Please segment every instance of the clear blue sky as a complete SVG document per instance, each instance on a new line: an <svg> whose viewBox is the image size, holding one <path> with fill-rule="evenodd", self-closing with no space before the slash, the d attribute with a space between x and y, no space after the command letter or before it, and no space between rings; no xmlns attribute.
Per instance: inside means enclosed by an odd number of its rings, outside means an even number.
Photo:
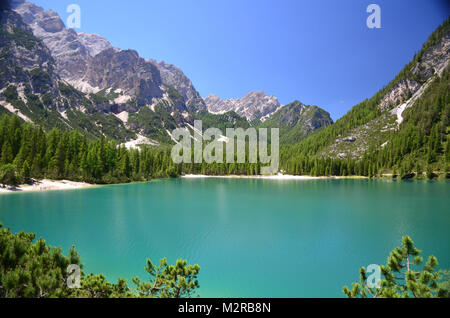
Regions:
<svg viewBox="0 0 450 318"><path fill-rule="evenodd" d="M417 52L433 30L449 16L450 10L448 1L442 0L307 0L139 0L118 1L96 0L34 0L36 4L58 12L65 22L68 15L65 8L72 3L80 4L82 16L81 32L96 33L108 39L115 46L125 49L129 48L137 50L142 57L165 61L179 66L192 81L201 95L215 94L223 98L236 98L254 90L264 90L267 94L277 96L283 105L297 99L307 104L315 104L329 111L334 119L339 118L360 101L371 96L390 81ZM381 29L368 29L366 25L366 7L374 2L381 7Z"/></svg>

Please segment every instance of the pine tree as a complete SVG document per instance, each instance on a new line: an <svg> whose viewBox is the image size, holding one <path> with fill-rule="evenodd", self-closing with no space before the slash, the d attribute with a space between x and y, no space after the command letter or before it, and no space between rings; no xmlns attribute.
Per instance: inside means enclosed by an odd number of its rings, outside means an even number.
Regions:
<svg viewBox="0 0 450 318"><path fill-rule="evenodd" d="M402 245L396 248L391 252L386 265L381 267L381 273L384 278L380 282L379 286L369 286L366 270L363 266L360 270L360 282L352 284L351 290L346 286L343 287L343 291L346 296L350 298L363 297L361 298L373 297L375 298L380 297L384 298L409 297L421 298L438 297L442 294L438 285L439 274L435 270L438 263L436 256L430 256L421 271L417 267L422 264L423 259L420 255L421 251L416 248L410 237L406 236L402 238Z"/></svg>
<svg viewBox="0 0 450 318"><path fill-rule="evenodd" d="M7 164L12 163L14 159L13 150L11 145L8 140L3 144L2 151L0 160L0 164L6 165Z"/></svg>
<svg viewBox="0 0 450 318"><path fill-rule="evenodd" d="M22 168L22 174L21 172L24 184L25 183L29 183L31 179L31 170L30 166L28 162L28 160L26 160L23 165Z"/></svg>
<svg viewBox="0 0 450 318"><path fill-rule="evenodd" d="M426 171L426 175L429 180L433 179L434 177L434 175L431 165L427 165Z"/></svg>
<svg viewBox="0 0 450 318"><path fill-rule="evenodd" d="M61 248L55 248L46 244L44 240L40 239L33 243L36 236L34 233L24 233L12 234L10 230L2 227L0 223L0 281L0 298L87 298L107 298L156 297L168 298L191 297L199 286L198 279L200 268L197 264L191 266L184 260L178 259L175 265L169 265L166 259L162 259L158 267L154 266L149 258L145 268L150 276L149 281L141 281L137 276L132 280L136 285L136 291L128 286L125 279L119 278L117 284L109 283L102 274L90 274L86 276L83 270L80 256L74 247L71 248L67 257L62 254ZM81 271L80 276L81 284L80 288L69 288L67 283L69 279L68 266L72 264L79 266Z"/></svg>
<svg viewBox="0 0 450 318"><path fill-rule="evenodd" d="M16 171L16 167L14 165L10 164L5 164L7 165L0 166L0 184L8 186L17 186L19 182Z"/></svg>

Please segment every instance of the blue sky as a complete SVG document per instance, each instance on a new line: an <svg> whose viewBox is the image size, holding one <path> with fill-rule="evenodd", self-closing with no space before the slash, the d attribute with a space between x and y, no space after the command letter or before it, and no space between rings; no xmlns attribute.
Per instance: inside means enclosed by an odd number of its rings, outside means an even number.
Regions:
<svg viewBox="0 0 450 318"><path fill-rule="evenodd" d="M192 81L202 96L215 94L223 98L236 98L254 90L264 90L267 94L277 96L283 105L297 99L307 104L315 104L329 111L334 119L338 119L357 103L371 96L390 81L412 58L435 28L449 16L450 6L446 0L373 0L369 1L351 0L178 0L131 0L127 1L87 0L34 0L36 4L58 12L65 23L69 14L65 11L69 4L76 3L81 7L81 32L96 33L106 38L115 46L125 49L136 49L142 57L165 61L178 66ZM366 25L366 7L374 2L381 7L381 29L369 29Z"/></svg>

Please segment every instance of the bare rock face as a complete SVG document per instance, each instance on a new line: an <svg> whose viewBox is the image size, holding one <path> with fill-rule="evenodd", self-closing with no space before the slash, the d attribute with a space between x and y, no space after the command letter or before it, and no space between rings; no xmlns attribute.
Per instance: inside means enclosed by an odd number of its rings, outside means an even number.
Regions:
<svg viewBox="0 0 450 318"><path fill-rule="evenodd" d="M157 68L140 57L136 51L130 50L125 50L117 52L112 48L101 52L91 59L90 66L84 77L92 86L100 88L111 87L123 89L129 95L137 97L138 105L152 104L152 98L160 98L164 95L160 87L162 84L160 75Z"/></svg>
<svg viewBox="0 0 450 318"><path fill-rule="evenodd" d="M80 41L84 46L87 50L90 56L94 57L95 56L101 52L108 49L112 49L117 52L121 50L117 48L116 48L111 45L109 41L108 41L102 37L96 34L78 32L77 34Z"/></svg>
<svg viewBox="0 0 450 318"><path fill-rule="evenodd" d="M196 90L193 85L191 81L179 68L175 66L162 61L158 63L154 60L149 60L150 63L157 67L160 73L162 82L166 85L175 88L183 97L186 103L186 106L189 112L195 112L207 110L205 102L200 95Z"/></svg>
<svg viewBox="0 0 450 318"><path fill-rule="evenodd" d="M208 111L212 113L225 113L235 109L236 100L231 99L223 100L218 96L213 94L212 94L207 97L204 100L207 106Z"/></svg>
<svg viewBox="0 0 450 318"><path fill-rule="evenodd" d="M236 110L237 113L242 115L250 120L256 119L260 119L265 116L267 116L276 111L281 105L276 97L272 96L268 96L262 91L258 91L256 92L252 92L248 94L241 98L238 108Z"/></svg>
<svg viewBox="0 0 450 318"><path fill-rule="evenodd" d="M421 86L421 84L415 80L405 79L396 84L394 88L387 93L382 99L380 103L380 109L383 111L391 109L394 106L400 103L405 100L406 100L416 92L418 91Z"/></svg>
<svg viewBox="0 0 450 318"><path fill-rule="evenodd" d="M46 32L51 33L55 33L63 31L65 28L65 26L58 14L50 10L46 13L48 14L43 15L43 19L39 21L38 22L39 27L40 27Z"/></svg>
<svg viewBox="0 0 450 318"><path fill-rule="evenodd" d="M134 100L138 110L142 106L154 104L155 99L161 99L168 87L173 87L183 96L183 105L179 110L184 111L187 107L189 111L206 110L206 105L190 81L179 68L163 62L147 61L140 57L136 51L130 50L121 50L112 46L109 41L96 34L78 33L71 29L66 29L58 14L50 10L46 11L30 2L25 1L14 4L14 10L21 15L24 20L31 28L35 36L41 39L50 50L56 61L58 75L76 88L86 93L96 93L106 89L114 91L118 89L129 98L124 98L122 102Z"/></svg>
<svg viewBox="0 0 450 318"><path fill-rule="evenodd" d="M71 29L67 30L58 15L51 10L45 11L41 8L29 2L24 2L15 6L14 10L21 15L24 20L31 28L35 36L41 39L50 50L56 61L57 69L58 74L64 79L68 81L75 81L82 78L87 69L89 55L87 50L78 37L77 33Z"/></svg>
<svg viewBox="0 0 450 318"><path fill-rule="evenodd" d="M441 73L447 65L450 58L450 34L448 33L444 35L442 40L427 50L425 52L419 59L415 66L410 70L413 75L414 79L407 78L400 81L388 92L382 97L379 108L383 111L390 110L395 106L406 101L420 89L428 79L430 79L434 74Z"/></svg>
<svg viewBox="0 0 450 318"><path fill-rule="evenodd" d="M213 113L224 113L230 111L234 111L238 114L246 118L250 121L255 119L260 120L275 112L281 105L276 97L272 96L268 96L262 91L258 91L254 92L250 92L241 98L224 100L215 95L211 95L204 99L209 111Z"/></svg>
<svg viewBox="0 0 450 318"><path fill-rule="evenodd" d="M449 61L450 57L450 32L444 35L441 41L440 41L428 50L425 53L420 59L418 64L413 68L412 73L423 78L425 81L434 74L439 73L446 67Z"/></svg>

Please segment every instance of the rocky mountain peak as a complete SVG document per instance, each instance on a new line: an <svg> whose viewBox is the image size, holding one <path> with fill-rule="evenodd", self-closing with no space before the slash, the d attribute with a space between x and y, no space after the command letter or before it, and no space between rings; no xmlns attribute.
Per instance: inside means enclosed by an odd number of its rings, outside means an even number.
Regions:
<svg viewBox="0 0 450 318"><path fill-rule="evenodd" d="M164 62L165 61L158 62L152 59L147 61L154 65L159 70L162 81L165 85L170 86L177 90L179 94L183 97L186 103L187 108L190 112L194 112L203 111L207 110L206 104L194 87L194 86L190 79L183 73L181 69L174 65Z"/></svg>
<svg viewBox="0 0 450 318"><path fill-rule="evenodd" d="M260 120L264 117L268 116L277 110L281 105L275 96L269 96L263 91L255 91L246 94L242 98L222 100L221 98L215 95L209 95L205 100L208 110L213 113L224 113L232 110L238 114L246 118L250 121L255 120Z"/></svg>
<svg viewBox="0 0 450 318"><path fill-rule="evenodd" d="M58 14L50 10L46 11L27 1L14 4L14 10L19 13L31 28L35 36L42 39L51 52L56 61L58 75L76 88L86 93L95 93L106 90L115 91L119 89L126 95L122 99L129 101L133 100L137 102L137 108L153 104L155 98L162 98L165 91L174 88L183 98L181 110L187 109L192 112L207 109L203 100L195 89L192 83L179 68L164 62L158 62L141 58L135 50L121 50L112 46L109 41L96 34L88 33L78 33L71 29L66 29Z"/></svg>
<svg viewBox="0 0 450 318"><path fill-rule="evenodd" d="M90 33L85 33L79 32L78 34L78 38L87 49L90 56L94 56L105 50L110 49L112 49L117 52L121 50L120 49L112 46L110 42L104 38L96 34Z"/></svg>

